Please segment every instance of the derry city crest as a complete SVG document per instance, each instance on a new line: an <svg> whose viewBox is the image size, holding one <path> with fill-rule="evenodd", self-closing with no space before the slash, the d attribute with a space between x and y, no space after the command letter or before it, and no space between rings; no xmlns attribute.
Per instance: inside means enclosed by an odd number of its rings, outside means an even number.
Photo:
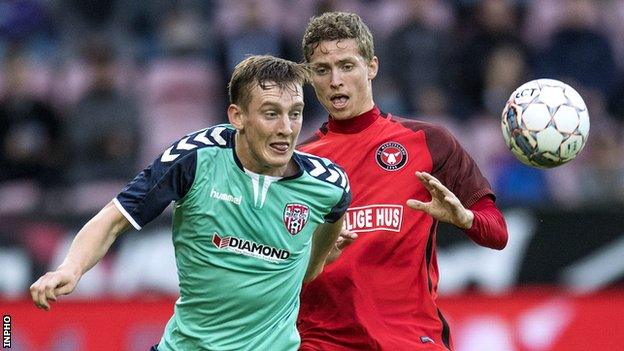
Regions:
<svg viewBox="0 0 624 351"><path fill-rule="evenodd" d="M301 204L294 203L290 203L285 206L283 217L284 224L288 232L293 236L298 234L303 228L307 222L309 213L309 207L305 205Z"/></svg>

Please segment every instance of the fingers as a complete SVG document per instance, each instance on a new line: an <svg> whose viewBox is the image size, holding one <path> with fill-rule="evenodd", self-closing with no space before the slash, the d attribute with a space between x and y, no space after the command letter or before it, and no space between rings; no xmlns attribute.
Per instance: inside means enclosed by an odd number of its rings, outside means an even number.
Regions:
<svg viewBox="0 0 624 351"><path fill-rule="evenodd" d="M428 173L424 172L416 172L416 176L420 179L423 184L432 195L435 195L440 197L445 196L452 194L452 192L437 179Z"/></svg>
<svg viewBox="0 0 624 351"><path fill-rule="evenodd" d="M430 215L430 203L426 203L413 199L408 199L406 203L409 207L415 210L423 211L429 213Z"/></svg>
<svg viewBox="0 0 624 351"><path fill-rule="evenodd" d="M356 232L351 231L347 229L342 229L340 236L341 237L345 239L349 239L353 240L357 238L358 236Z"/></svg>
<svg viewBox="0 0 624 351"><path fill-rule="evenodd" d="M426 177L428 176L431 177L428 173L424 172L415 172L415 174L416 176L426 189L430 192L434 189L430 183L430 178Z"/></svg>
<svg viewBox="0 0 624 351"><path fill-rule="evenodd" d="M30 286L30 291L34 304L39 308L47 311L50 310L50 301L54 302L57 300L57 296L62 295L68 284L64 284L58 276L53 273L48 272L37 280L37 281Z"/></svg>
<svg viewBox="0 0 624 351"><path fill-rule="evenodd" d="M54 291L55 295L57 296L66 295L72 292L73 291L73 287L69 284L64 284L66 285L58 286Z"/></svg>
<svg viewBox="0 0 624 351"><path fill-rule="evenodd" d="M343 229L335 245L338 250L342 250L351 244L358 237L357 233L344 229Z"/></svg>
<svg viewBox="0 0 624 351"><path fill-rule="evenodd" d="M46 275L40 277L36 282L31 285L30 290L32 299L37 308L43 309L47 311L51 308L47 301L46 294L45 289L46 291L44 280L46 280Z"/></svg>

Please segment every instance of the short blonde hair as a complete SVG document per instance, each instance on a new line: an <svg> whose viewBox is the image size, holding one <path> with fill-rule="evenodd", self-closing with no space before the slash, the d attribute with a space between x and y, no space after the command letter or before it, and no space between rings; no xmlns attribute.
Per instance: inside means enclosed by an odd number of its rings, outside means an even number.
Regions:
<svg viewBox="0 0 624 351"><path fill-rule="evenodd" d="M315 50L322 41L328 41L348 39L354 39L357 44L359 52L368 63L374 58L374 46L372 33L368 27L358 15L353 13L337 12L328 12L316 17L312 17L305 31L302 42L302 45L305 61L309 62Z"/></svg>

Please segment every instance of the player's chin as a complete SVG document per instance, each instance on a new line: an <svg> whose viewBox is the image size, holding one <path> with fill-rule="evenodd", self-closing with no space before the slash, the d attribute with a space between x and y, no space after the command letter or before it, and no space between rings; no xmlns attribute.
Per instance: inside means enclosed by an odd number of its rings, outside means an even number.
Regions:
<svg viewBox="0 0 624 351"><path fill-rule="evenodd" d="M268 158L269 164L273 167L282 167L288 164L292 157L294 150L291 148L287 148L289 149L283 151L281 150L277 150L271 149L270 154Z"/></svg>
<svg viewBox="0 0 624 351"><path fill-rule="evenodd" d="M331 115L333 119L338 120L345 120L350 118L353 117L351 110L345 107L346 108L342 108L338 109L334 108L329 109Z"/></svg>

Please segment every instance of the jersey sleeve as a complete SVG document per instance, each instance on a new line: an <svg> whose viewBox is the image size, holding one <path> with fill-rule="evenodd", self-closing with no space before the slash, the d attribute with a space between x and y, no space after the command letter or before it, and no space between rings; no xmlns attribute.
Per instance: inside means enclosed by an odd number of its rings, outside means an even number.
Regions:
<svg viewBox="0 0 624 351"><path fill-rule="evenodd" d="M475 162L448 130L441 127L431 127L426 132L427 142L429 147L432 159L432 175L439 179L443 184L457 196L464 206L469 207L476 203L481 198L488 195L494 198L494 194L488 181L482 174Z"/></svg>
<svg viewBox="0 0 624 351"><path fill-rule="evenodd" d="M303 152L295 152L293 156L304 170L313 177L326 183L330 187L336 188L340 190L340 198L324 216L325 222L333 223L340 219L347 210L351 203L352 197L348 177L345 171L338 165L325 158Z"/></svg>
<svg viewBox="0 0 624 351"><path fill-rule="evenodd" d="M508 233L504 217L500 211L495 205L492 199L488 197L483 197L469 208L474 214L473 224L471 228L464 231L474 242L482 246L491 248L501 250L507 245L508 239Z"/></svg>
<svg viewBox="0 0 624 351"><path fill-rule="evenodd" d="M342 196L336 204L329 212L324 218L326 222L333 223L340 219L344 214L347 210L352 200L352 195L350 189L348 178L346 172L341 168L335 164L331 164L328 168L331 169L340 174L341 179L344 179L338 184L342 190Z"/></svg>
<svg viewBox="0 0 624 351"><path fill-rule="evenodd" d="M197 150L184 150L179 146L185 141L183 139L174 144L163 153L150 165L142 171L130 182L124 188L116 197L113 202L131 224L138 230L161 214L172 201L176 201L184 197L191 187L195 178L197 159Z"/></svg>

